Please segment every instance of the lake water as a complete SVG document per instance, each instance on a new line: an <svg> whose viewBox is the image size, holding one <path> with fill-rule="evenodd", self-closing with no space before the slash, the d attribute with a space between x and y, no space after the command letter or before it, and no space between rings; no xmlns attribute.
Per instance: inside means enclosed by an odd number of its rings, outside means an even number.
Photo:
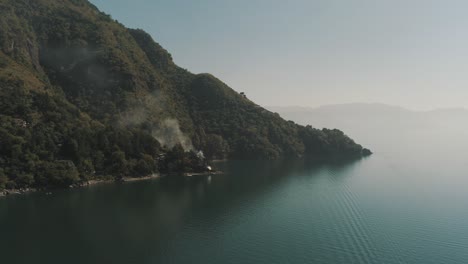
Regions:
<svg viewBox="0 0 468 264"><path fill-rule="evenodd" d="M463 133L446 135L439 131L424 132L397 132L383 140L366 137L365 133L356 136L376 152L372 157L357 161L322 164L303 161L280 161L270 162L236 161L215 164L226 174L207 178L178 181L165 179L129 183L94 186L87 188L54 192L51 196L39 193L0 199L0 259L2 263L215 263L282 263L414 263L431 264L468 263L468 145Z"/></svg>

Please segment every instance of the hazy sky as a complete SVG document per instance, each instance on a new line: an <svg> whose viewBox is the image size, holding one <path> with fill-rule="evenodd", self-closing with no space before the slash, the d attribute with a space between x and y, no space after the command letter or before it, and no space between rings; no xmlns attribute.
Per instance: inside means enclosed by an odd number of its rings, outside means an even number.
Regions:
<svg viewBox="0 0 468 264"><path fill-rule="evenodd" d="M399 105L414 109L424 109L440 107L468 107L468 1L440 0L340 0L131 0L90 0L102 10L129 27L144 29L169 51L178 65L195 73L210 72L238 91L243 91L252 99L262 105L295 105L310 106L354 102L378 102Z"/></svg>

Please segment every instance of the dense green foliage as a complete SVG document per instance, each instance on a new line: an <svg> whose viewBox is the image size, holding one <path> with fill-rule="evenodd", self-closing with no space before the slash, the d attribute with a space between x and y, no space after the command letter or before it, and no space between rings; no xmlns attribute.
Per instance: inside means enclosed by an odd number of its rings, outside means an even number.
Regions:
<svg viewBox="0 0 468 264"><path fill-rule="evenodd" d="M142 30L128 29L101 12L85 0L0 0L0 188L9 188L66 186L97 177L143 176L153 173L199 170L203 167L194 150L203 150L208 158L261 158L300 157L306 155L316 157L327 157L341 155L361 157L364 149L338 130L318 130L311 127L302 127L260 107L209 74L195 75L174 65L171 55ZM180 144L170 143L167 137L178 140Z"/></svg>

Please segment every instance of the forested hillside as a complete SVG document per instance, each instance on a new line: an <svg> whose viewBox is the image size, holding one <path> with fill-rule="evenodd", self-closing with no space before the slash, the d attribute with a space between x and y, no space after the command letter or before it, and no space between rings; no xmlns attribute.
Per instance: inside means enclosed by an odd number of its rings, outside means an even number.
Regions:
<svg viewBox="0 0 468 264"><path fill-rule="evenodd" d="M338 130L318 130L309 126L305 127L284 120L277 114L265 110L209 74L193 74L175 65L170 54L142 30L128 29L84 0L0 0L0 188L49 187L66 186L93 178L105 177L140 176L161 172L197 170L197 151L202 150L207 158L241 158L270 159L308 156L318 158L342 156L357 157L370 153Z"/></svg>

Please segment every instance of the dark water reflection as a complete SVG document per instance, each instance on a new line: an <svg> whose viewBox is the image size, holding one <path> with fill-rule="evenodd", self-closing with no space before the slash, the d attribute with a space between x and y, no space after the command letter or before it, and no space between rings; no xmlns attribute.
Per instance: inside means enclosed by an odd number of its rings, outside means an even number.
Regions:
<svg viewBox="0 0 468 264"><path fill-rule="evenodd" d="M249 205L253 201L272 192L291 176L311 175L325 167L331 167L337 170L345 170L353 163L347 162L336 162L329 164L315 162L297 161L264 162L254 161L233 161L216 165L227 174L196 179L176 179L166 178L152 181L104 185L69 191L60 191L48 196L42 193L7 198L0 200L0 225L3 229L0 244L2 259L10 263L61 263L66 259L66 263L154 263L167 250L168 243L174 240L190 226L206 219L206 224L201 231L209 233L211 229L218 229L233 214L242 214L242 207Z"/></svg>
<svg viewBox="0 0 468 264"><path fill-rule="evenodd" d="M421 155L425 159L417 163L417 156L412 153L393 155L389 152L358 161L315 162L302 160L290 161L233 161L215 164L226 174L206 178L183 179L167 178L142 182L104 185L56 192L51 195L40 193L0 199L0 253L2 263L255 263L465 263L468 258L468 228L465 224L468 217L465 173L468 166L457 159L440 159L440 153Z"/></svg>

